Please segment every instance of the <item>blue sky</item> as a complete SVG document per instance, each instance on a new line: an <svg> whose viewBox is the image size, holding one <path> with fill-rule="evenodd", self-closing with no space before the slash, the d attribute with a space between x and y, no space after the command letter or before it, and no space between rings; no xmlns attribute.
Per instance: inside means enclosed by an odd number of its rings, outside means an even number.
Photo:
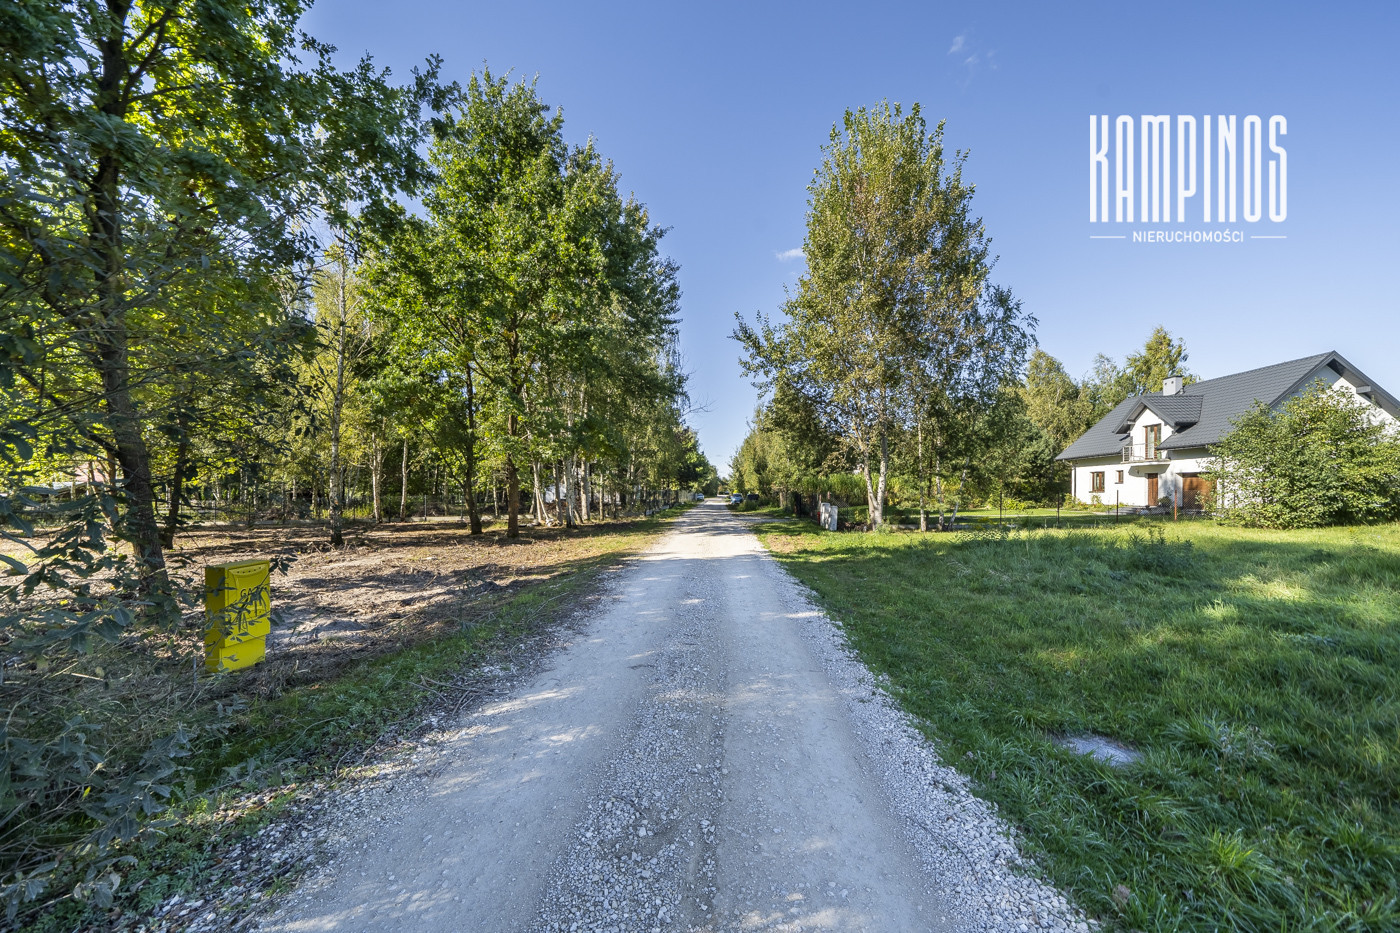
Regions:
<svg viewBox="0 0 1400 933"><path fill-rule="evenodd" d="M1394 394L1400 394L1400 170L1396 169L1400 137L1400 8L1393 4L878 3L688 4L469 3L434 0L320 0L305 20L306 29L352 58L367 52L402 76L431 52L444 56L447 76L462 80L483 66L537 79L542 99L562 109L570 142L593 137L658 223L671 228L664 249L681 265L683 346L702 446L721 471L746 432L757 394L738 369L733 315L775 310L801 272L807 188L832 126L847 109L889 101L920 102L930 123L946 119L946 143L970 152L965 171L999 259L993 278L1013 290L1037 319L1039 344L1079 377L1100 351L1120 360L1161 323L1187 344L1190 370L1207 378L1333 349ZM1204 245L1089 240L1090 234L1126 232L1088 221L1088 115L1233 114L1284 115L1288 122L1288 218L1280 224L1231 225L1247 234L1283 234L1287 239ZM1194 221L1153 228L1204 229Z"/></svg>

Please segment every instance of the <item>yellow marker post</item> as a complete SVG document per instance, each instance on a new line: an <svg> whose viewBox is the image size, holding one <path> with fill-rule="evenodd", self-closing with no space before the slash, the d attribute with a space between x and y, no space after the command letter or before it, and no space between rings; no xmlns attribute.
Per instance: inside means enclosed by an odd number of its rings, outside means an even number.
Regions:
<svg viewBox="0 0 1400 933"><path fill-rule="evenodd" d="M205 634L206 668L211 671L235 670L256 664L265 657L265 640L270 631L270 565L268 560L250 560L239 562L207 566L205 576L207 629Z"/></svg>

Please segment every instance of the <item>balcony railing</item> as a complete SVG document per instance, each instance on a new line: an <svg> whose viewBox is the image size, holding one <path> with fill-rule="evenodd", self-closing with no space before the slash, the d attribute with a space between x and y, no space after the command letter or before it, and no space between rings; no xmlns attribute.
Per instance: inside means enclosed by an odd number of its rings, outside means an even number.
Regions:
<svg viewBox="0 0 1400 933"><path fill-rule="evenodd" d="M1156 445L1136 444L1124 444L1121 451L1123 463L1145 462L1165 462L1168 458L1167 454Z"/></svg>

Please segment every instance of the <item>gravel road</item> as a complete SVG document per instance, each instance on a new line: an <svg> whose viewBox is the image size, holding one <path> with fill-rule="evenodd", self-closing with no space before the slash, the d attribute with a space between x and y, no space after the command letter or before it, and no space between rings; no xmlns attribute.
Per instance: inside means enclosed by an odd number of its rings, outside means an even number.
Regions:
<svg viewBox="0 0 1400 933"><path fill-rule="evenodd" d="M454 725L386 792L324 803L332 818L323 864L261 921L267 933L323 931L835 931L1088 930L1081 916L1023 865L1004 825L935 754L842 644L840 632L758 543L743 520L713 500L683 515L660 541L622 573L543 671Z"/></svg>

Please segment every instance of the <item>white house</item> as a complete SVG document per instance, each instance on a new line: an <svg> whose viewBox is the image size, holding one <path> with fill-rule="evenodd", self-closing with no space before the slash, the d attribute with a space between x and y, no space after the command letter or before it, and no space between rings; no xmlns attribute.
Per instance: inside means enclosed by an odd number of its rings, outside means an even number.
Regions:
<svg viewBox="0 0 1400 933"><path fill-rule="evenodd" d="M1258 401L1274 409L1320 380L1331 387L1353 393L1373 407L1374 417L1400 425L1400 403L1337 353L1326 353L1187 385L1178 375L1165 379L1162 392L1127 398L1056 457L1071 466L1071 494L1080 501L1136 507L1173 503L1184 509L1200 508L1210 492L1210 482L1202 476L1211 456L1210 447L1230 432L1234 422Z"/></svg>

